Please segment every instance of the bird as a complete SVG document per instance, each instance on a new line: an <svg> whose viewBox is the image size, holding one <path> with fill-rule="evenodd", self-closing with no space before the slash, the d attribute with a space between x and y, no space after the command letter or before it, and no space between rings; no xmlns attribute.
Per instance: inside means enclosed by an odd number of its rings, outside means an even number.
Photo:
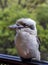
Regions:
<svg viewBox="0 0 48 65"><path fill-rule="evenodd" d="M14 41L15 41L15 45L19 55L23 61L31 61L33 59L41 61L40 60L40 55L39 46L39 42L36 40L38 40L37 36L37 32L36 23L33 19L29 18L21 18L17 20L16 23L17 24L11 25L8 27L11 29L16 30L16 33Z"/></svg>

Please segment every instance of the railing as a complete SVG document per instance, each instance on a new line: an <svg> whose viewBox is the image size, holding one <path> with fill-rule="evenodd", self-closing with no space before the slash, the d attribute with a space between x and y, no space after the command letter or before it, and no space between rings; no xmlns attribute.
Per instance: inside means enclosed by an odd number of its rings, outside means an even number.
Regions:
<svg viewBox="0 0 48 65"><path fill-rule="evenodd" d="M20 57L8 55L2 54L0 54L0 65L48 65L48 62L46 61L40 61L32 60L32 62L22 62L20 58Z"/></svg>

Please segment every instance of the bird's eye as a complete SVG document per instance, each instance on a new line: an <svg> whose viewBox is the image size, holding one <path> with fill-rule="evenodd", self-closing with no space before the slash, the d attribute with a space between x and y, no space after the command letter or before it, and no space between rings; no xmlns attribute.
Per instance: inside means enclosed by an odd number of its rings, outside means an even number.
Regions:
<svg viewBox="0 0 48 65"><path fill-rule="evenodd" d="M30 29L34 30L34 26L32 25L28 27L30 27Z"/></svg>
<svg viewBox="0 0 48 65"><path fill-rule="evenodd" d="M28 26L24 23L19 23L23 26L25 27Z"/></svg>
<svg viewBox="0 0 48 65"><path fill-rule="evenodd" d="M25 27L28 25L24 24L22 25Z"/></svg>

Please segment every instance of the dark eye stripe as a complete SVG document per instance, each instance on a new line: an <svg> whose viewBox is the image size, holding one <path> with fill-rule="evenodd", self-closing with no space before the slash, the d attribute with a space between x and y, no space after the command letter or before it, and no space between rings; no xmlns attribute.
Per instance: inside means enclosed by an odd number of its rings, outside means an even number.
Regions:
<svg viewBox="0 0 48 65"><path fill-rule="evenodd" d="M24 26L24 27L27 26L26 24L21 22L20 24Z"/></svg>
<svg viewBox="0 0 48 65"><path fill-rule="evenodd" d="M30 26L24 23L21 23L21 26L22 24L25 28L27 26L28 27L33 30L34 30L34 26L32 25Z"/></svg>
<svg viewBox="0 0 48 65"><path fill-rule="evenodd" d="M21 25L25 27L29 27L30 29L34 30L34 26L32 25L30 26L24 23L20 22L21 23L17 24L17 26Z"/></svg>

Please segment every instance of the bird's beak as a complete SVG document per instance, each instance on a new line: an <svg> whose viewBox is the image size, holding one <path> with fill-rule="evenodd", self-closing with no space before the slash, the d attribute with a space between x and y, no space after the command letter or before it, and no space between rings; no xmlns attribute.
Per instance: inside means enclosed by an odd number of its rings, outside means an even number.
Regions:
<svg viewBox="0 0 48 65"><path fill-rule="evenodd" d="M13 25L8 26L9 29L14 29L12 30L16 29L20 29L24 27L23 26L19 26L15 24Z"/></svg>

